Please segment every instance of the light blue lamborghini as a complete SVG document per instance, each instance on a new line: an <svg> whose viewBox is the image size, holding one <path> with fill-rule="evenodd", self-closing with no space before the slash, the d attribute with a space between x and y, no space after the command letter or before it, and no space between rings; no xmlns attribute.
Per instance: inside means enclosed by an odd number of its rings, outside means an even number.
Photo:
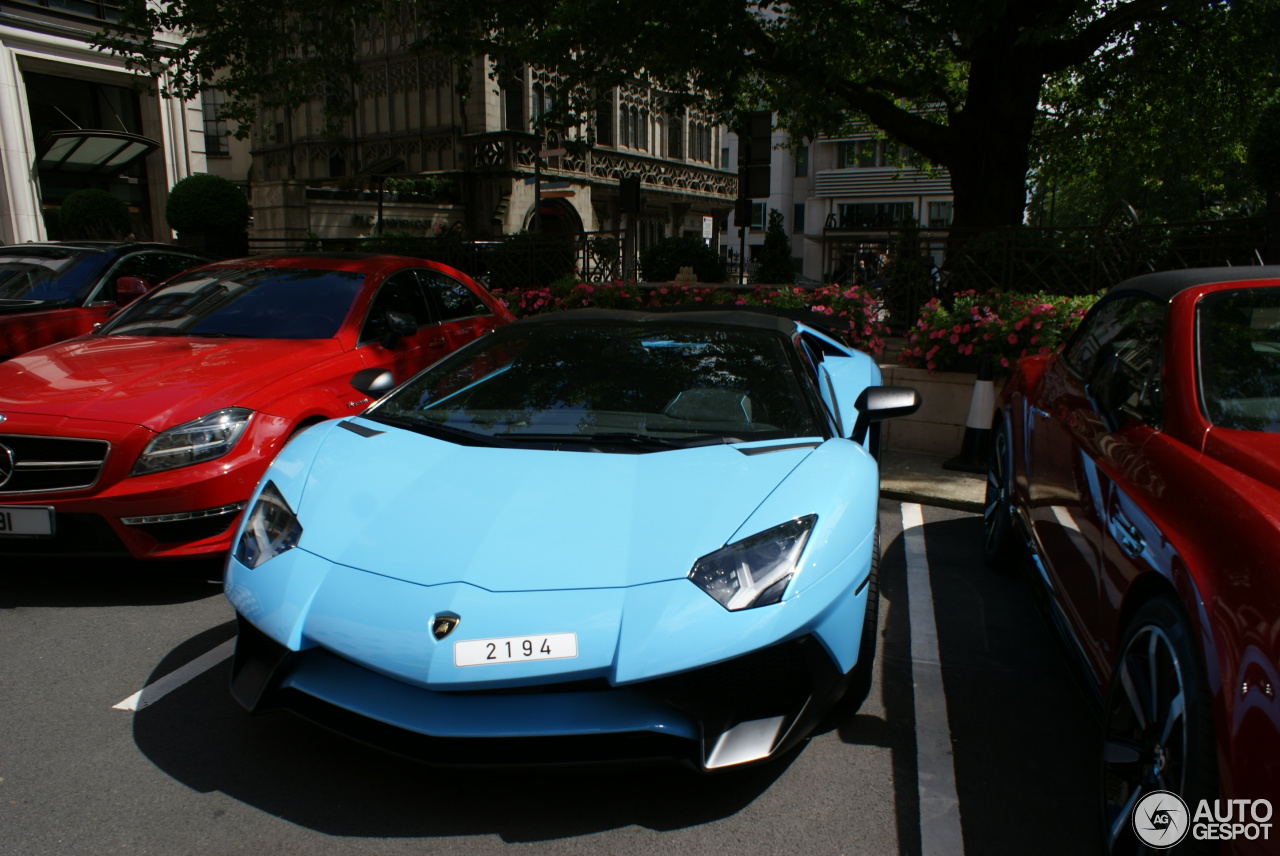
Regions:
<svg viewBox="0 0 1280 856"><path fill-rule="evenodd" d="M865 693L876 642L878 421L916 409L915 390L882 386L876 362L811 324L748 311L640 312L588 310L539 316L503 327L437 363L386 395L362 414L312 427L286 446L255 490L228 562L225 590L239 617L231 693L251 712L282 708L386 749L443 764L504 764L673 759L712 771L775 758L805 739L844 692Z"/></svg>

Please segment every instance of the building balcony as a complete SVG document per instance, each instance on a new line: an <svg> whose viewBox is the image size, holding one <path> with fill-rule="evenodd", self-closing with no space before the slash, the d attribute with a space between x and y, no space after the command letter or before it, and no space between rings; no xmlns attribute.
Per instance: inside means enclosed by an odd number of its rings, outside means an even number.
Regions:
<svg viewBox="0 0 1280 856"><path fill-rule="evenodd" d="M815 175L813 184L814 196L821 198L857 198L934 195L949 196L952 191L948 173L942 172L935 175L915 170L904 170L894 167L861 167L820 171Z"/></svg>
<svg viewBox="0 0 1280 856"><path fill-rule="evenodd" d="M735 172L637 153L594 147L580 155L572 154L543 159L540 169L546 179L574 181L603 186L616 186L620 178L639 175L643 192L685 197L694 197L731 204L737 194L738 178ZM468 171L533 176L541 141L536 135L513 132L497 132L463 136L464 162Z"/></svg>

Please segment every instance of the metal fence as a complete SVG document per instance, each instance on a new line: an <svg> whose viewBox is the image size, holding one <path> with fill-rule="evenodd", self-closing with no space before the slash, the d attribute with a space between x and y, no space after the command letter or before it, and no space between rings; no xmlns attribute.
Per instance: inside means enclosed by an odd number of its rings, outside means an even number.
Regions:
<svg viewBox="0 0 1280 856"><path fill-rule="evenodd" d="M823 282L867 284L881 291L896 315L908 316L929 297L972 289L1076 295L1097 292L1126 278L1147 272L1204 266L1259 264L1266 255L1268 234L1266 217L1170 224L1142 224L1128 206L1120 206L1099 225L1075 227L1019 227L978 231L952 229L828 230L823 233ZM626 266L621 232L597 232L575 235L522 233L495 240L472 240L456 235L289 241L251 240L252 252L341 251L387 252L431 259L452 265L496 289L543 287L569 274L586 283L621 280L627 270L639 271L635 258ZM738 283L738 270L730 269L729 285Z"/></svg>

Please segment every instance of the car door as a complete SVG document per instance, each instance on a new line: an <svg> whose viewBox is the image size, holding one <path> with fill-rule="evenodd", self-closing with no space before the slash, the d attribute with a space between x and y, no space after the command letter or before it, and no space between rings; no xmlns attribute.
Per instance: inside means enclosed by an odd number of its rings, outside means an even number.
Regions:
<svg viewBox="0 0 1280 856"><path fill-rule="evenodd" d="M1134 295L1101 302L1046 374L1036 400L1029 403L1028 507L1048 582L1085 656L1100 675L1111 658L1099 633L1100 588L1103 569L1102 546L1107 536L1109 495L1115 454L1113 413L1098 400L1106 382L1117 370L1117 352L1126 350L1133 330L1131 323L1150 302Z"/></svg>
<svg viewBox="0 0 1280 856"><path fill-rule="evenodd" d="M1098 586L1098 630L1101 652L1109 664L1115 653L1109 649L1124 593L1136 576L1168 562L1168 544L1144 509L1160 501L1173 474L1165 472L1171 455L1153 453L1162 421L1161 382L1166 304L1146 300L1135 303L1126 315L1124 331L1114 342L1105 364L1100 366L1091 392L1108 430L1098 451L1098 463L1107 497L1100 551L1101 565Z"/></svg>
<svg viewBox="0 0 1280 856"><path fill-rule="evenodd" d="M364 364L370 368L383 368L392 372L398 384L450 351L450 342L430 307L415 270L402 270L391 274L381 283L368 309L358 342ZM397 325L407 325L398 332Z"/></svg>
<svg viewBox="0 0 1280 856"><path fill-rule="evenodd" d="M499 320L475 291L466 284L443 272L432 269L420 269L417 274L432 309L440 321L440 331L447 341L449 350L456 349L498 326Z"/></svg>

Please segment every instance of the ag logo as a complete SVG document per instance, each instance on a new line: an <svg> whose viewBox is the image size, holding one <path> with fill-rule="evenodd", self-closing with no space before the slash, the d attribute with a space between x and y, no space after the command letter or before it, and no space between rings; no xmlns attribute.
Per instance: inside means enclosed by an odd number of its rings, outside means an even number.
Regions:
<svg viewBox="0 0 1280 856"><path fill-rule="evenodd" d="M0 486L5 485L11 478L15 469L15 459L12 451L4 445L0 444Z"/></svg>
<svg viewBox="0 0 1280 856"><path fill-rule="evenodd" d="M442 640L452 632L456 627L461 619L456 615L440 614L434 618L432 624L432 634L438 640Z"/></svg>
<svg viewBox="0 0 1280 856"><path fill-rule="evenodd" d="M1154 849L1166 849L1174 847L1184 839L1190 828L1188 807L1182 799L1169 791L1157 790L1147 794L1138 801L1133 810L1131 820L1133 829L1139 840Z"/></svg>

